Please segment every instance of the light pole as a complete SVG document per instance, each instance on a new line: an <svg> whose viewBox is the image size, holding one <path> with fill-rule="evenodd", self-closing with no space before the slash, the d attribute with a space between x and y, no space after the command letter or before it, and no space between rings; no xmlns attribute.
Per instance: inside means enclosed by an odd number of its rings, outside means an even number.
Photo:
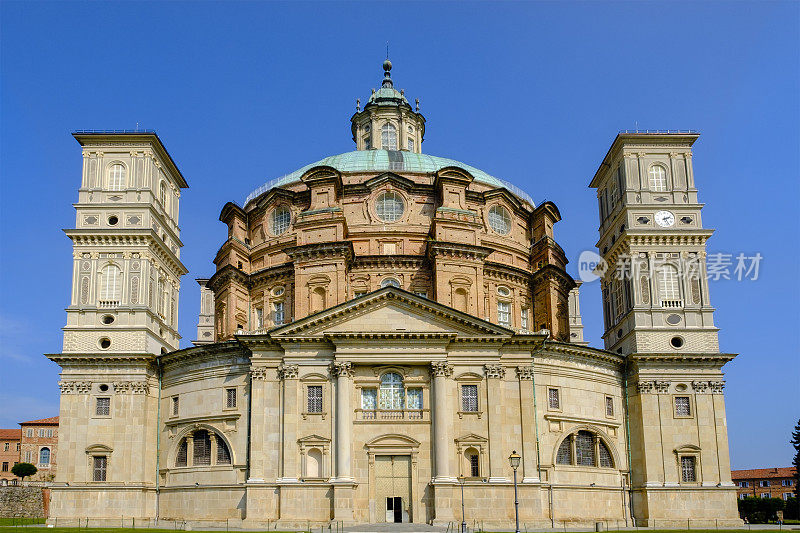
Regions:
<svg viewBox="0 0 800 533"><path fill-rule="evenodd" d="M464 486L465 478L463 475L459 475L457 479L458 479L460 485L461 491L461 498L462 514L461 533L466 533L466 529L464 501Z"/></svg>
<svg viewBox="0 0 800 533"><path fill-rule="evenodd" d="M520 533L519 524L518 504L519 504L518 498L517 485L517 469L520 464L521 456L514 450L509 457L509 461L511 466L513 470L514 488L515 521L515 533Z"/></svg>

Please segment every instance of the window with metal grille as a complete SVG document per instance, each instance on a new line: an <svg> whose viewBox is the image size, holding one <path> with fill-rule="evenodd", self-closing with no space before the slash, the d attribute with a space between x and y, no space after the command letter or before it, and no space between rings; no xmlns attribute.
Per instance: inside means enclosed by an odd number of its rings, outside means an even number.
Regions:
<svg viewBox="0 0 800 533"><path fill-rule="evenodd" d="M681 476L682 482L696 482L696 465L694 456L685 456L681 458Z"/></svg>
<svg viewBox="0 0 800 533"><path fill-rule="evenodd" d="M199 430L194 433L193 438L193 465L211 465L211 439L208 431L204 430Z"/></svg>
<svg viewBox="0 0 800 533"><path fill-rule="evenodd" d="M461 389L462 397L462 410L465 412L478 412L478 389L477 385L462 385Z"/></svg>
<svg viewBox="0 0 800 533"><path fill-rule="evenodd" d="M572 465L572 459L571 435L563 440L561 444L558 449L557 453L556 464Z"/></svg>
<svg viewBox="0 0 800 533"><path fill-rule="evenodd" d="M613 462L611 454L609 448L601 440L598 444L599 456L599 467L612 468L613 466Z"/></svg>
<svg viewBox="0 0 800 533"><path fill-rule="evenodd" d="M231 464L231 456L230 451L227 445L223 439L218 435L216 435L217 445L217 451L216 464Z"/></svg>
<svg viewBox="0 0 800 533"><path fill-rule="evenodd" d="M397 191L385 191L378 196L375 205L376 213L379 219L384 222L394 222L400 219L404 212L404 202L402 197Z"/></svg>
<svg viewBox="0 0 800 533"><path fill-rule="evenodd" d="M291 212L289 208L285 206L280 206L273 210L271 218L272 232L275 236L285 233L289 228L291 221Z"/></svg>
<svg viewBox="0 0 800 533"><path fill-rule="evenodd" d="M679 396L675 398L675 412L677 416L691 416L690 398L686 396Z"/></svg>
<svg viewBox="0 0 800 533"><path fill-rule="evenodd" d="M172 398L172 416L177 416L179 413L179 398L180 397L176 396Z"/></svg>
<svg viewBox="0 0 800 533"><path fill-rule="evenodd" d="M177 453L175 467L183 467L187 466L188 448L188 442L185 438L181 440Z"/></svg>
<svg viewBox="0 0 800 533"><path fill-rule="evenodd" d="M650 189L655 192L663 192L667 190L666 175L666 171L664 167L660 165L652 165L648 172L649 177Z"/></svg>
<svg viewBox="0 0 800 533"><path fill-rule="evenodd" d="M613 398L609 396L606 396L605 398L606 416L611 417L615 416L614 415L614 405Z"/></svg>
<svg viewBox="0 0 800 533"><path fill-rule="evenodd" d="M323 412L323 387L320 385L309 385L307 391L308 400L307 403L309 413L319 413Z"/></svg>
<svg viewBox="0 0 800 533"><path fill-rule="evenodd" d="M509 212L503 206L495 205L490 208L488 215L489 226L496 232L500 234L505 235L509 233L511 228L511 218Z"/></svg>
<svg viewBox="0 0 800 533"><path fill-rule="evenodd" d="M107 469L107 456L93 456L93 481L106 481Z"/></svg>
<svg viewBox="0 0 800 533"><path fill-rule="evenodd" d="M237 392L236 388L226 388L226 408L235 408L237 405Z"/></svg>
<svg viewBox="0 0 800 533"><path fill-rule="evenodd" d="M123 164L114 164L109 168L108 181L108 191L120 191L124 189L126 170Z"/></svg>
<svg viewBox="0 0 800 533"><path fill-rule="evenodd" d="M473 450L467 454L469 460L470 470L470 477L480 477L479 456L477 452Z"/></svg>
<svg viewBox="0 0 800 533"><path fill-rule="evenodd" d="M397 150L397 132L396 128L393 124L389 123L385 123L381 129L381 146L383 150Z"/></svg>
<svg viewBox="0 0 800 533"><path fill-rule="evenodd" d="M595 466L595 456L594 437L591 433L584 431L579 431L575 436L576 465L583 466Z"/></svg>
<svg viewBox="0 0 800 533"><path fill-rule="evenodd" d="M548 388L548 407L551 409L560 409L560 401L559 390L555 388Z"/></svg>
<svg viewBox="0 0 800 533"><path fill-rule="evenodd" d="M96 416L110 416L110 398L106 397L96 398Z"/></svg>
<svg viewBox="0 0 800 533"><path fill-rule="evenodd" d="M498 324L505 326L510 326L510 302L497 302L498 318Z"/></svg>

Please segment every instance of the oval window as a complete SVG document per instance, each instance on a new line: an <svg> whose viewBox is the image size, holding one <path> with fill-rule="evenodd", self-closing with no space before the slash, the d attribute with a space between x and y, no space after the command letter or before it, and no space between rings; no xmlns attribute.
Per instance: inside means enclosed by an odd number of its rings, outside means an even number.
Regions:
<svg viewBox="0 0 800 533"><path fill-rule="evenodd" d="M503 286L498 286L497 291L498 295L506 297L510 295L510 291L507 287Z"/></svg>
<svg viewBox="0 0 800 533"><path fill-rule="evenodd" d="M499 205L495 205L490 208L488 216L489 226L496 232L502 235L505 235L509 233L511 228L511 217L507 209Z"/></svg>
<svg viewBox="0 0 800 533"><path fill-rule="evenodd" d="M384 222L394 222L400 219L404 212L404 202L402 196L398 193L394 191L385 191L378 196L375 206L376 213L379 219Z"/></svg>
<svg viewBox="0 0 800 533"><path fill-rule="evenodd" d="M272 233L277 236L283 234L288 230L291 220L291 212L289 208L285 206L280 206L273 210L271 218L271 225Z"/></svg>

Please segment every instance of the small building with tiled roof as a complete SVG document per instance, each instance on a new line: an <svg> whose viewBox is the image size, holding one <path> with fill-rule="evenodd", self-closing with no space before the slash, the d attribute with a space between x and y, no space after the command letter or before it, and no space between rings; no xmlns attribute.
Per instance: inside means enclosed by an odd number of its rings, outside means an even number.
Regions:
<svg viewBox="0 0 800 533"><path fill-rule="evenodd" d="M792 467L774 467L770 468L737 470L732 470L731 475L733 481L737 487L738 495L740 499L748 497L769 498L780 498L784 500L797 496L796 468Z"/></svg>
<svg viewBox="0 0 800 533"><path fill-rule="evenodd" d="M48 482L52 481L55 477L57 462L57 452L59 416L33 420L18 423L21 427L21 443L18 461L30 463L36 466L38 471L35 475L27 479L31 481Z"/></svg>
<svg viewBox="0 0 800 533"><path fill-rule="evenodd" d="M20 452L21 430L17 429L0 429L0 485L4 486L12 483L17 479L11 472L12 467L20 461Z"/></svg>

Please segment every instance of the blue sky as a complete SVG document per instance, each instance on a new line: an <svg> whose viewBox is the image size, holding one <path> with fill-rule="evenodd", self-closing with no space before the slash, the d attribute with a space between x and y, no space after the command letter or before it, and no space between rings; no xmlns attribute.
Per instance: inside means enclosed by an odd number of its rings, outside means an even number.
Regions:
<svg viewBox="0 0 800 533"><path fill-rule="evenodd" d="M199 298L193 278L212 275L212 259L226 232L217 217L225 201L239 201L263 182L326 156L354 149L348 124L358 96L364 100L379 83L388 40L395 84L419 100L428 122L423 152L461 160L524 188L538 201L554 200L565 219L555 227L574 274L578 255L596 244L598 219L595 193L586 187L618 130L636 128L698 129L703 134L694 147L694 171L707 227L717 230L708 247L711 252L763 254L758 281L717 281L710 288L723 351L741 354L726 367L728 422L734 468L790 465L789 433L798 418L800 319L798 216L800 156L800 2L675 2L353 3L13 2L0 3L0 353L0 427L15 427L17 421L56 415L58 410L58 367L41 355L60 351L71 277L71 246L61 229L73 226L81 164L80 148L69 132L80 129L155 128L190 184L180 204L184 262L191 271L183 280L179 325L185 347L194 336ZM584 285L581 302L588 341L601 346L600 292L596 283Z"/></svg>

